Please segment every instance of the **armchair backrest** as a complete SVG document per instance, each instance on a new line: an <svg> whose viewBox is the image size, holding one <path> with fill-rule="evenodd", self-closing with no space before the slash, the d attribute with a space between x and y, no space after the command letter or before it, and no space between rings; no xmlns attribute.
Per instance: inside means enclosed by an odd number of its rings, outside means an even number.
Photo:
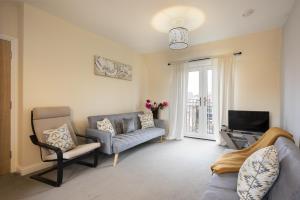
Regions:
<svg viewBox="0 0 300 200"><path fill-rule="evenodd" d="M77 140L76 138L75 131L71 118L71 111L69 107L38 107L33 109L31 114L32 126L33 131L37 138L39 142L45 143L45 138L43 132L46 130L59 128L61 126L65 124L67 124L74 143L77 144ZM42 159L51 153L47 150L42 148L41 151L42 156L41 154Z"/></svg>

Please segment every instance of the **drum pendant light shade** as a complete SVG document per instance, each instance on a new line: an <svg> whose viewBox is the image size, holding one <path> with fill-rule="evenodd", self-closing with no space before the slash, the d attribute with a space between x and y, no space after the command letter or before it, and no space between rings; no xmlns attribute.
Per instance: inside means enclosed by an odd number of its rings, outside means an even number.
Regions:
<svg viewBox="0 0 300 200"><path fill-rule="evenodd" d="M188 30L185 28L181 27L177 27L172 29L169 31L169 45L170 49L175 49L175 50L187 48L188 46L189 41L188 34Z"/></svg>

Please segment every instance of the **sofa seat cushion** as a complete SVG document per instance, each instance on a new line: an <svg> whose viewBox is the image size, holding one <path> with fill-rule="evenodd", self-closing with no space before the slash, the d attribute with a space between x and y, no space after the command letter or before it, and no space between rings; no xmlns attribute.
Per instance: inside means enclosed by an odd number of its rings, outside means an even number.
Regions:
<svg viewBox="0 0 300 200"><path fill-rule="evenodd" d="M238 173L228 173L226 174L214 174L211 179L209 185L209 186L223 189L227 189L236 191L237 187L237 185Z"/></svg>
<svg viewBox="0 0 300 200"><path fill-rule="evenodd" d="M135 131L131 133L126 134L122 134L114 136L112 139L113 152L115 153L119 153L121 152L137 145L145 142L157 137L161 136L165 134L165 130L160 128L148 128L146 129L140 129Z"/></svg>
<svg viewBox="0 0 300 200"><path fill-rule="evenodd" d="M88 143L90 144L85 144L76 146L75 148L71 150L64 153L63 154L63 158L66 159L71 159L79 156L94 150L100 147L100 143ZM52 160L57 159L57 157L56 153L55 153L46 157L46 160Z"/></svg>
<svg viewBox="0 0 300 200"><path fill-rule="evenodd" d="M215 187L209 187L205 192L201 198L201 200L239 200L239 198L237 192L233 190L224 189Z"/></svg>

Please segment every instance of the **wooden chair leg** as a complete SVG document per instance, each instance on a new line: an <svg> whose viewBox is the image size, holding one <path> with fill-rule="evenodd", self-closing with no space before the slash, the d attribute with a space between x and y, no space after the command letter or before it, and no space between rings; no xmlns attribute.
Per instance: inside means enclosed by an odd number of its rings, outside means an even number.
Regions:
<svg viewBox="0 0 300 200"><path fill-rule="evenodd" d="M115 154L114 159L113 166L115 167L117 164L119 154Z"/></svg>
<svg viewBox="0 0 300 200"><path fill-rule="evenodd" d="M160 139L160 143L163 143L163 136L161 136Z"/></svg>

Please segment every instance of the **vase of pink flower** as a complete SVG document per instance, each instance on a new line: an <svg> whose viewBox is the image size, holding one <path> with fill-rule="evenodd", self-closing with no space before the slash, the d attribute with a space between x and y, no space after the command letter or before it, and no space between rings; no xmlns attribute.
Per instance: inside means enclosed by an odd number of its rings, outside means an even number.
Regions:
<svg viewBox="0 0 300 200"><path fill-rule="evenodd" d="M163 110L164 108L168 107L168 102L166 101L164 101L160 103L153 102L152 104L151 100L147 99L149 100L146 100L146 102L145 107L150 110L151 110L153 114L153 118L156 119L158 119L159 115L159 110Z"/></svg>

